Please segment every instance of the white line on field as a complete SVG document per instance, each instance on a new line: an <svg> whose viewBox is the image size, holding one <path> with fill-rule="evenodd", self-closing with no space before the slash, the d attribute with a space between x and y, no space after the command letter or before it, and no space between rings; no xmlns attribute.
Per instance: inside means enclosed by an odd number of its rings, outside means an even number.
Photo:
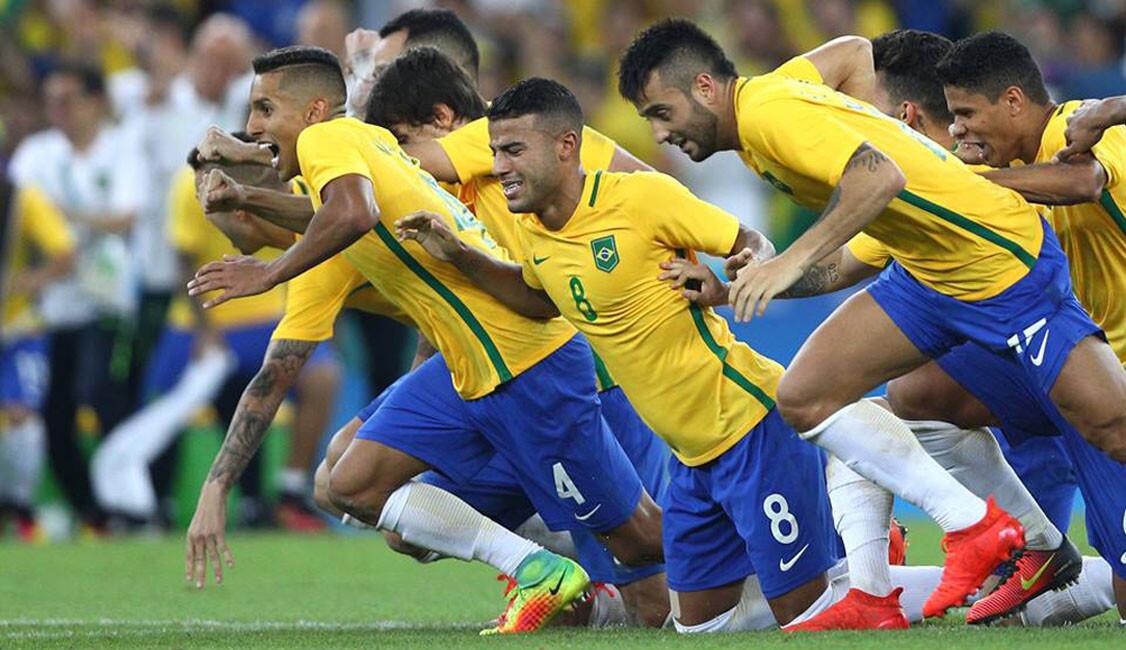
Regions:
<svg viewBox="0 0 1126 650"><path fill-rule="evenodd" d="M338 631L376 631L422 629L472 629L484 626L464 623L444 624L424 624L402 621L376 621L365 623L332 623L320 621L227 621L206 619L160 620L132 619L72 619L51 618L47 619L0 619L0 636L8 638L26 638L65 637L77 634L85 636L109 633L136 635L170 632L211 631L252 632L267 631L306 631L315 630ZM88 628L79 632L57 629L66 627ZM132 630L126 628L142 628Z"/></svg>

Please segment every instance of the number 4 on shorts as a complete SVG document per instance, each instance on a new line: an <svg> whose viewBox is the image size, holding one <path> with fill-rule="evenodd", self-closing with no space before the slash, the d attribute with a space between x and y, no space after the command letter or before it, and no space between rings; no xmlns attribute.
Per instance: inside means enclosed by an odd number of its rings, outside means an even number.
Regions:
<svg viewBox="0 0 1126 650"><path fill-rule="evenodd" d="M560 499L573 499L578 506L584 504L586 500L576 486L563 466L561 462L557 462L552 466L555 488Z"/></svg>

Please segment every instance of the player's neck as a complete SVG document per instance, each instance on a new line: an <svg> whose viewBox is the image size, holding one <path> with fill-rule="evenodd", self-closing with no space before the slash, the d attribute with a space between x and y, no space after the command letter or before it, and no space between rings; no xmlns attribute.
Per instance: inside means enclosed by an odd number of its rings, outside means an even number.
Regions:
<svg viewBox="0 0 1126 650"><path fill-rule="evenodd" d="M738 128L738 115L736 107L737 92L740 85L740 77L735 77L728 81L725 92L727 100L723 105L723 109L717 116L717 150L722 151L732 150L737 151L741 149Z"/></svg>
<svg viewBox="0 0 1126 650"><path fill-rule="evenodd" d="M82 152L87 150L95 141L100 130L100 124L95 124L88 127L81 126L72 130L68 130L64 132L72 148L76 151Z"/></svg>
<svg viewBox="0 0 1126 650"><path fill-rule="evenodd" d="M1050 102L1044 106L1034 105L1026 118L1020 141L1019 156L1024 163L1031 164L1036 160L1040 150L1044 132L1057 106L1055 103Z"/></svg>
<svg viewBox="0 0 1126 650"><path fill-rule="evenodd" d="M586 172L579 166L571 173L565 174L557 190L543 210L537 213L537 218L544 227L552 231L557 231L565 227L577 209L581 200L585 186Z"/></svg>

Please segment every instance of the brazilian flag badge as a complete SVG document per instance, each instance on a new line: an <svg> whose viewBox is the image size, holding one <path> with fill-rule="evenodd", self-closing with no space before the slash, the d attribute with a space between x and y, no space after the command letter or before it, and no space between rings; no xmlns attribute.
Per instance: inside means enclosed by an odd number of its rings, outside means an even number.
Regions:
<svg viewBox="0 0 1126 650"><path fill-rule="evenodd" d="M591 247L595 265L600 270L609 273L619 264L619 257L614 236L610 235L598 238L591 241Z"/></svg>

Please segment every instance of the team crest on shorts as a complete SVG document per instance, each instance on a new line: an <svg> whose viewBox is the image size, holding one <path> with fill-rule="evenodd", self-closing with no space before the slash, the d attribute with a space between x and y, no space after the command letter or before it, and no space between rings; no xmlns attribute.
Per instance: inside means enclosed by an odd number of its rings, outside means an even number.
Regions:
<svg viewBox="0 0 1126 650"><path fill-rule="evenodd" d="M614 236L610 235L605 237L598 238L591 241L591 247L595 265L600 270L609 273L619 264L619 257Z"/></svg>

